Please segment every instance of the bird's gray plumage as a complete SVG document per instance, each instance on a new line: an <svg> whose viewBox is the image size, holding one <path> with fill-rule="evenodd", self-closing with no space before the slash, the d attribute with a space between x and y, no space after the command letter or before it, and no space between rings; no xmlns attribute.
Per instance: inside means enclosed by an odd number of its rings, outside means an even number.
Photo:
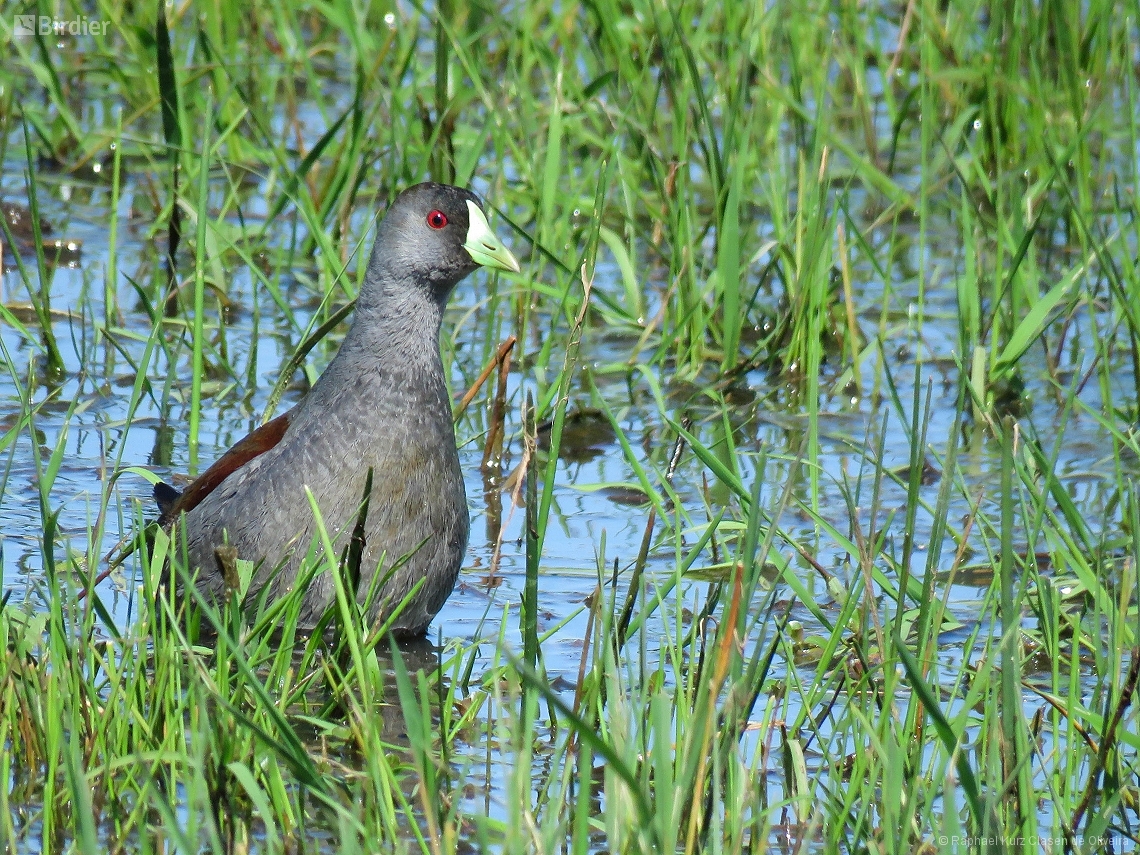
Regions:
<svg viewBox="0 0 1140 855"><path fill-rule="evenodd" d="M480 204L472 193L446 185L424 184L406 190L392 205L380 225L351 326L335 358L303 400L291 411L284 435L277 444L234 471L174 525L185 534L190 567L198 568L197 587L216 601L226 588L214 549L228 539L240 558L262 563L251 588L251 597L268 584L271 600L290 590L317 531L304 488L311 490L339 558L348 542L357 519L370 467L374 475L366 526L359 597L364 598L376 572L385 573L401 558L407 557L380 591L371 619L384 620L422 578L424 584L393 627L404 634L421 634L452 591L461 565L469 532L469 515L438 342L443 308L454 286L478 266L462 245L469 225L467 201ZM301 624L312 625L333 601L335 581L327 572L314 579L303 600ZM433 230L424 219L433 210L443 211L449 222L445 229ZM516 270L518 262L500 248L505 257Z"/></svg>

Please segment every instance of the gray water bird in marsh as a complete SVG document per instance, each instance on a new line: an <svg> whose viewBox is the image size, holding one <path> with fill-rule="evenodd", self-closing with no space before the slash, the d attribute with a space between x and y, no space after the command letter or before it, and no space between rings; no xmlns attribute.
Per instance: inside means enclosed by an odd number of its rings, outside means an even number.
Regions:
<svg viewBox="0 0 1140 855"><path fill-rule="evenodd" d="M175 531L174 551L196 575L195 586L209 601L220 602L227 589L223 544L233 548L225 553L257 564L246 601L266 591L273 600L289 592L318 529L305 488L311 492L338 556L348 547L359 519L365 519L359 544L359 600L372 593L369 619L384 622L407 599L391 630L398 635L421 635L453 590L466 548L470 523L439 343L442 314L455 285L481 265L519 273L519 263L490 230L479 198L468 190L426 182L403 191L381 221L351 326L335 358L305 397L293 409L269 421L236 444L182 492L161 482L154 487L163 525ZM335 598L335 579L322 572L303 593L300 624L312 627ZM367 493L367 514L360 514Z"/></svg>

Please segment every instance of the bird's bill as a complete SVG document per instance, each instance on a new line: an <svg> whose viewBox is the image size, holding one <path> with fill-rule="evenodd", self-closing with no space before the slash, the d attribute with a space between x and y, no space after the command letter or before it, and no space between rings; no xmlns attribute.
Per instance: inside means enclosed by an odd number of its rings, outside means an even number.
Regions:
<svg viewBox="0 0 1140 855"><path fill-rule="evenodd" d="M492 231L482 210L472 201L468 200L469 222L467 237L464 247L475 262L483 266L519 273L521 268L518 262L510 251L503 245Z"/></svg>

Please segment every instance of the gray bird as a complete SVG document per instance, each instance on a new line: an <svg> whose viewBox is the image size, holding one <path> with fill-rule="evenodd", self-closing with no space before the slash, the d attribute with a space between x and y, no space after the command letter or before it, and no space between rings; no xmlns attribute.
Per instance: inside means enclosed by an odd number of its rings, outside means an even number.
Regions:
<svg viewBox="0 0 1140 855"><path fill-rule="evenodd" d="M368 617L375 622L387 620L419 581L424 581L392 626L398 635L422 635L453 589L467 545L470 523L439 344L442 311L455 285L481 265L519 273L519 263L491 232L478 197L465 189L425 182L401 192L381 221L351 326L335 358L301 402L237 443L181 493L163 483L154 487L163 523L175 533L174 555L186 555L198 589L212 602L220 602L226 589L223 561L215 549L228 542L239 557L258 564L247 600L259 595L268 584L270 601L289 591L318 530L304 488L312 492L339 558L357 525L369 470L374 473L360 564L359 600L363 601L377 572L387 575ZM312 627L335 598L334 579L322 572L304 593L301 626Z"/></svg>

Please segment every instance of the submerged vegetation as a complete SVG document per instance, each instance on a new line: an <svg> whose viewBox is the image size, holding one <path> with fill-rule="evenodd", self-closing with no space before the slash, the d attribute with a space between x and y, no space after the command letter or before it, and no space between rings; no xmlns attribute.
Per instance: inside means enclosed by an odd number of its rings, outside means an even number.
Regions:
<svg viewBox="0 0 1140 855"><path fill-rule="evenodd" d="M3 602L0 617L0 836L8 851L800 852L1135 851L1140 840L1140 739L1137 735L1140 355L1137 181L1140 5L1102 2L782 3L393 4L381 2L139 4L107 0L91 6L69 2L0 21L9 52L0 76L4 268L0 309ZM456 413L470 499L485 530L426 648L398 648L360 619L342 585L331 633L298 637L295 598L252 614L175 601L159 582L165 540L131 554L107 582L94 584L109 552L151 517L148 479L202 471L228 445L303 392L336 350L377 215L402 187L429 178L475 187L523 265L523 276L477 279L445 318L443 348L456 396L486 377ZM103 34L39 34L40 18L108 23Z"/></svg>

